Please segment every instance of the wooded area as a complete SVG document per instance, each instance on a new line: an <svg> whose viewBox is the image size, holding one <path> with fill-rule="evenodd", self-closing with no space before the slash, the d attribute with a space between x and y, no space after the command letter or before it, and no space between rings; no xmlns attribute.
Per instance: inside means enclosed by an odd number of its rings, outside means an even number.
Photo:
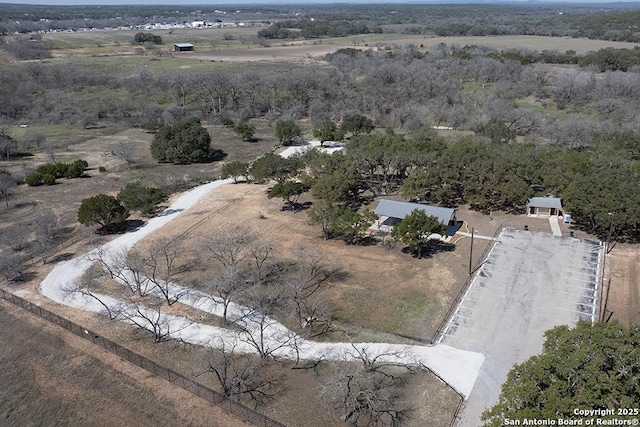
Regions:
<svg viewBox="0 0 640 427"><path fill-rule="evenodd" d="M367 206L382 196L475 210L486 214L498 211L523 215L529 197L557 195L578 229L601 238L637 242L640 234L640 48L609 47L595 51L489 47L479 44L444 43L425 48L428 39L437 35L458 36L532 35L571 38L578 47L582 37L639 42L638 11L618 5L602 10L577 5L560 14L557 6L457 5L373 5L248 7L242 11L207 7L59 7L0 5L0 195L10 216L14 191L70 191L55 178L100 179L101 193L71 203L81 224L101 226L103 231L121 231L132 210L145 218L156 213L172 191L221 177L273 185L265 191L268 198L282 199L282 211L266 215L296 215L305 209L305 221L321 229L314 238L339 238L349 245L370 244L367 228L376 219ZM115 255L109 264L105 252L94 255L101 268L91 271L67 291L95 298L100 287L117 287L114 278L126 285L127 300L118 306L105 306L111 319L126 319L161 343L172 335L165 313L180 309L185 293L171 293L168 285L197 269L208 276L189 284L222 300L223 316L209 321L252 330L243 340L258 356L242 356L235 344L210 352L205 370L225 394L261 405L284 391L277 369L315 371L319 363L280 362L276 352L284 347L297 350L295 337L326 338L333 330L337 309L321 294L329 284L341 284L347 275L320 252L302 246L277 258L270 241L262 241L243 228L194 241L162 240ZM406 385L423 366L376 365L381 360L354 345L348 356L363 366L333 365L316 393L334 415L355 425L395 425L412 417ZM27 257L46 263L51 249L72 232L65 221L33 201L38 217L3 226L0 272L11 283L33 280L25 266ZM135 129L140 135L96 151L121 163L114 169L76 159L66 163L75 148L52 143L48 129L104 130L100 137ZM235 64L217 59L215 54L232 46L248 51L305 42L312 44L337 43L333 53L317 58ZM419 212L398 225L394 235L420 259L425 234L444 232L443 225ZM314 150L287 159L267 151L313 138L323 144L344 143L345 150L330 155ZM292 328L277 347L264 344L270 315ZM200 34L145 28L159 22L204 22ZM181 179L151 186L153 174L161 175L170 168ZM171 46L178 39L195 44L195 52L175 54ZM71 30L84 39L82 49L53 30ZM247 23L242 32L212 31L215 25ZM240 302L245 306L239 318L228 314L228 308ZM217 149L237 146L234 156ZM92 51L107 43L112 50ZM424 295L406 297L412 304ZM200 182L185 172L195 170ZM50 162L36 164L35 155ZM104 34L118 35L106 43ZM267 219L262 211L254 218Z"/></svg>

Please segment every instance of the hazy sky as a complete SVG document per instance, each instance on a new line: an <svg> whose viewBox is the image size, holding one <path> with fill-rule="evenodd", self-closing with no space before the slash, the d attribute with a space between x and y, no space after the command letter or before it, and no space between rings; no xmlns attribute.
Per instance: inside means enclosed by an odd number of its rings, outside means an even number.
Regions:
<svg viewBox="0 0 640 427"><path fill-rule="evenodd" d="M303 4L313 3L317 4L336 3L356 3L365 4L370 3L447 3L447 0L335 0L217 0L188 0L184 1L174 0L70 0L0 0L0 3L36 4L45 5L119 5L123 4L134 5L138 4L155 5L194 5L198 4L214 6L218 4L222 6L256 4ZM594 4L601 3L623 2L627 3L640 1L640 0L537 0L537 2L576 3L590 3ZM455 3L466 2L470 3L479 2L486 3L486 0L452 0L451 3ZM510 0L514 2L527 2L530 0Z"/></svg>

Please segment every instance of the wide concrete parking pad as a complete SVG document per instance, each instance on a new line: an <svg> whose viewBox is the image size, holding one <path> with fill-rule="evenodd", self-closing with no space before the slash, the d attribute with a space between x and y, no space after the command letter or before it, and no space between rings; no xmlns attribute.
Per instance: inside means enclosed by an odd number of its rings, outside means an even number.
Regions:
<svg viewBox="0 0 640 427"><path fill-rule="evenodd" d="M580 319L591 321L595 319L597 308L598 285L602 250L600 242L504 228L483 265L476 273L470 286L443 332L441 342L457 348L483 353L486 358L463 413L461 426L479 426L482 412L496 403L503 382L513 365L541 352L545 331L561 324L573 326Z"/></svg>

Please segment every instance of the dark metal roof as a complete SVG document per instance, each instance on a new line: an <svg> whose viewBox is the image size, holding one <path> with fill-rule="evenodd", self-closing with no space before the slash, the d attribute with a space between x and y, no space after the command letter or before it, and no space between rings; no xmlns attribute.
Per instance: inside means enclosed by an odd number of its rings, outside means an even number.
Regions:
<svg viewBox="0 0 640 427"><path fill-rule="evenodd" d="M527 204L528 207L551 208L562 209L561 202L561 198L547 197L532 197Z"/></svg>
<svg viewBox="0 0 640 427"><path fill-rule="evenodd" d="M436 216L440 222L447 225L454 215L455 210L451 208L446 208L414 203L396 201L383 199L379 203L374 212L378 215L401 219L410 214L413 210L418 209L424 211L427 216Z"/></svg>

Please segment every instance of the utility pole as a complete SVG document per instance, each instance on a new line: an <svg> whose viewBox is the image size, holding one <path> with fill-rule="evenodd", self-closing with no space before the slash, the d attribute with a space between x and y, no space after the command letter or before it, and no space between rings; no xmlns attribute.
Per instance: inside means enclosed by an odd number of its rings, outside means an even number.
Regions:
<svg viewBox="0 0 640 427"><path fill-rule="evenodd" d="M471 244L470 248L469 267L469 275L473 274L472 273L472 261L473 249L474 231L473 226L471 229Z"/></svg>
<svg viewBox="0 0 640 427"><path fill-rule="evenodd" d="M610 217L610 225L608 234L607 238L606 253L608 254L611 250L611 241L613 230L613 223L614 213L612 212L607 213Z"/></svg>

